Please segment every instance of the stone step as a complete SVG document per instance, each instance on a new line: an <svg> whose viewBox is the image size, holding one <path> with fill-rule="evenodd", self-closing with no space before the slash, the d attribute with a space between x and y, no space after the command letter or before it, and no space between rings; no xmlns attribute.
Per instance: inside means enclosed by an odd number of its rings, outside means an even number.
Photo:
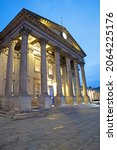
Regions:
<svg viewBox="0 0 117 150"><path fill-rule="evenodd" d="M5 111L1 109L0 110L0 115L5 117L9 117L13 119L24 119L29 118L40 117L47 116L51 114L62 112L66 112L69 113L74 108L75 111L75 108L80 109L86 108L86 105L82 105L84 104L80 105L76 105L74 106L70 105L62 107L58 107L44 108L36 109L32 109L32 111L28 112L20 112L10 111L12 112ZM96 105L94 104L89 104L88 103L87 108L91 106L94 106L95 109Z"/></svg>

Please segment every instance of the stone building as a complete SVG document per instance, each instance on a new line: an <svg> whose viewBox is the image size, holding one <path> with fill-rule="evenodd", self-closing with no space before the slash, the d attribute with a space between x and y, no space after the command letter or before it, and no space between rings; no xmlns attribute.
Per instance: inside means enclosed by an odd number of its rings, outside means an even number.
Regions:
<svg viewBox="0 0 117 150"><path fill-rule="evenodd" d="M88 89L87 87L87 93L90 99L90 102L96 101L100 101L100 87L94 88L89 87Z"/></svg>
<svg viewBox="0 0 117 150"><path fill-rule="evenodd" d="M17 15L3 30L0 34L0 101L2 109L13 110L26 111L30 110L34 107L43 107L47 108L51 107L52 102L51 97L55 98L54 99L55 106L63 106L69 104L75 104L73 103L81 104L83 99L87 105L89 98L87 94L85 74L84 67L84 58L86 55L82 49L79 45L74 39L65 27L62 26L32 12L26 9L22 9ZM82 82L84 97L81 96L80 82L78 66L79 64L82 76Z"/></svg>

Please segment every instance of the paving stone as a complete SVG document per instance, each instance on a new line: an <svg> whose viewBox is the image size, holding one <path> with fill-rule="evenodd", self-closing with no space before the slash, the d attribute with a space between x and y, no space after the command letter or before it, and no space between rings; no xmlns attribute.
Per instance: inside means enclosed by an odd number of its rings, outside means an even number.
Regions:
<svg viewBox="0 0 117 150"><path fill-rule="evenodd" d="M91 105L91 104L87 106L83 105L77 106L73 106L58 108L52 111L52 110L45 109L47 110L41 110L41 111L44 115L40 117L37 113L36 116L30 118L17 120L0 116L0 150L99 150L100 148L100 110L98 105Z"/></svg>

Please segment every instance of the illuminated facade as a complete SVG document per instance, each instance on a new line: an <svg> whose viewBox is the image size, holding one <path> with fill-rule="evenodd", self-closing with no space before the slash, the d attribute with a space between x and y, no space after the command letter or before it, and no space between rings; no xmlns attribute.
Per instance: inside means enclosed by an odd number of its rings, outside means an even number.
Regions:
<svg viewBox="0 0 117 150"><path fill-rule="evenodd" d="M0 34L0 70L0 97L1 107L5 109L11 110L15 110L24 111L30 110L34 107L41 108L39 107L44 107L48 108L51 107L51 98L54 97L55 106L63 106L69 104L82 104L82 98L87 105L89 98L87 94L85 74L84 67L84 58L86 55L78 44L69 33L66 28L53 22L26 9L22 9L19 13L5 28ZM82 82L84 97L81 96L80 82L78 64L81 70L82 78Z"/></svg>
<svg viewBox="0 0 117 150"><path fill-rule="evenodd" d="M96 101L100 101L100 88L87 88L87 92L89 97L90 97L90 102Z"/></svg>

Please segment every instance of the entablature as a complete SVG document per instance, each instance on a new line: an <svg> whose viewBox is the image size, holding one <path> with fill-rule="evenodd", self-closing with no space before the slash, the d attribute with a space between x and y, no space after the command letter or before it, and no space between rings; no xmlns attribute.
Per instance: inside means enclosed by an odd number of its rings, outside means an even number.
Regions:
<svg viewBox="0 0 117 150"><path fill-rule="evenodd" d="M47 40L49 45L53 46L52 47L56 46L60 47L61 51L60 52L63 56L65 52L66 53L67 53L75 59L77 59L81 61L83 61L83 59L85 56L82 52L78 51L70 44L64 39L61 36L61 38L55 34L52 34L54 33L48 31L47 29L45 33L45 31L43 25L41 26L37 26L26 20L22 20L19 25L14 27L14 29L10 31L10 32L2 41L1 46L6 47L8 46L8 44L11 40L12 39L18 39L20 41L19 39L21 36L20 32L23 27L27 28L31 31L30 34L32 36L36 39L32 41L33 43L38 41L38 39L43 38ZM47 28L46 26L45 28Z"/></svg>

